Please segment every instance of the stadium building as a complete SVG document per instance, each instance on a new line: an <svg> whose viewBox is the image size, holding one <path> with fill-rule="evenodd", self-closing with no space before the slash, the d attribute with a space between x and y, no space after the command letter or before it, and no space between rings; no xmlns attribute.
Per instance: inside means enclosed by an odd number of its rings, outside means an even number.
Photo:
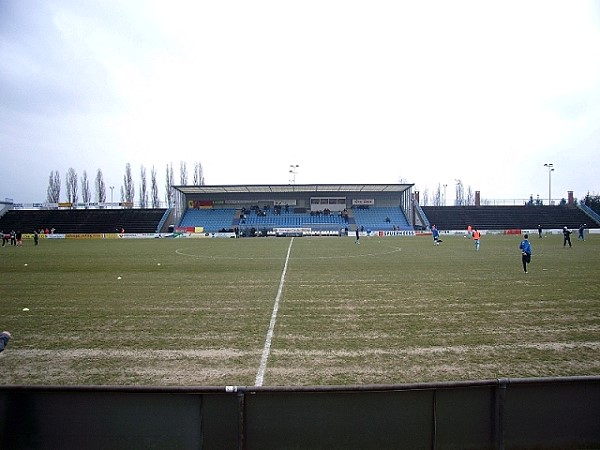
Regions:
<svg viewBox="0 0 600 450"><path fill-rule="evenodd" d="M366 233L375 232L393 235L409 234L424 224L411 190L414 184L292 184L288 185L267 185L175 186L179 198L176 204L180 205L173 218L179 232L202 233L234 233L241 236L298 235L339 235L359 230Z"/></svg>
<svg viewBox="0 0 600 450"><path fill-rule="evenodd" d="M600 215L584 202L576 202L570 190L566 200L548 206L531 201L517 200L507 204L480 204L476 194L475 205L449 206L428 206L419 204L419 192L413 190L414 184L289 184L285 185L209 185L173 186L168 206L148 208L130 202L104 203L44 203L24 204L0 201L0 231L22 230L24 239L32 239L34 229L53 238L99 238L112 237L143 238L163 237L170 235L193 237L300 236L306 235L329 236L353 235L357 229L364 235L391 236L411 236L428 231L433 223L445 234L464 234L469 225L481 231L508 234L519 234L526 232L562 233L564 226L575 231L583 226L589 233L600 233Z"/></svg>

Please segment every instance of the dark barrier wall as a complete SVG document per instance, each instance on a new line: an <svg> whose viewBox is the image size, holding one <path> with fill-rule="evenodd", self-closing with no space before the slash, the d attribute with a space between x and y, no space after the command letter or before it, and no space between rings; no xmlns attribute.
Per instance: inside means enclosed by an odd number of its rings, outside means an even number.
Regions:
<svg viewBox="0 0 600 450"><path fill-rule="evenodd" d="M600 448L600 377L574 377L576 378L507 379L472 382L361 386L307 387L292 388L282 387L173 387L157 388L91 386L71 387L47 386L0 386L0 449L264 449L370 449L528 449Z"/></svg>

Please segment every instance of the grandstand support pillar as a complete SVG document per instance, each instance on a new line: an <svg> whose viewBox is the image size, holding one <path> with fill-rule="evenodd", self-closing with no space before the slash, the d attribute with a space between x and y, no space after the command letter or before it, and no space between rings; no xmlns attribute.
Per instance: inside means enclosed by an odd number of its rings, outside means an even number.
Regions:
<svg viewBox="0 0 600 450"><path fill-rule="evenodd" d="M415 202L411 187L402 193L399 206L402 211L406 217L409 224L411 224L414 228L414 212Z"/></svg>
<svg viewBox="0 0 600 450"><path fill-rule="evenodd" d="M177 224L181 219L185 210L186 200L186 196L178 190L173 190L174 199L173 203L174 209L174 220Z"/></svg>
<svg viewBox="0 0 600 450"><path fill-rule="evenodd" d="M410 216L407 216L408 222L413 228L414 229L417 224L416 223L416 219L418 212L417 207L418 209L419 201L419 191L415 191L413 195L412 194L410 209Z"/></svg>

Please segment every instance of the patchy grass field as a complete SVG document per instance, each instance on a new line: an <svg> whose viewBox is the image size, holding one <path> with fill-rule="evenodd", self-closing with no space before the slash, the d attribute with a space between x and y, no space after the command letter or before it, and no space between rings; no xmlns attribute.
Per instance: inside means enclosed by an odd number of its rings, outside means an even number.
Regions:
<svg viewBox="0 0 600 450"><path fill-rule="evenodd" d="M442 245L434 248L430 237L362 238L359 246L350 238L162 239L148 240L43 240L37 248L28 240L22 248L0 248L0 327L14 334L5 352L0 354L3 384L85 385L255 385L270 325L274 323L271 345L264 367L264 385L331 385L466 380L506 377L533 377L600 374L600 235L590 235L584 243L573 239L573 248L563 248L561 236L535 237L531 238L534 254L528 275L522 272L518 247L520 236L483 236L479 253L470 239L446 236Z"/></svg>

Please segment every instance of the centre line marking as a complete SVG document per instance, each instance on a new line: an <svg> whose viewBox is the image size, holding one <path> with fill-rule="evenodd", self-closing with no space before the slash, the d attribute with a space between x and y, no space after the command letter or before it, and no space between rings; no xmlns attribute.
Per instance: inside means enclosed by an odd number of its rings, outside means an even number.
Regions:
<svg viewBox="0 0 600 450"><path fill-rule="evenodd" d="M274 328L276 323L279 306L284 284L292 246L294 238L292 236L288 249L283 270L281 275L280 282L278 289L271 318L270 323L265 342L260 363L255 382L255 386L262 386L266 369L267 363L270 353L271 344L274 332Z"/></svg>

